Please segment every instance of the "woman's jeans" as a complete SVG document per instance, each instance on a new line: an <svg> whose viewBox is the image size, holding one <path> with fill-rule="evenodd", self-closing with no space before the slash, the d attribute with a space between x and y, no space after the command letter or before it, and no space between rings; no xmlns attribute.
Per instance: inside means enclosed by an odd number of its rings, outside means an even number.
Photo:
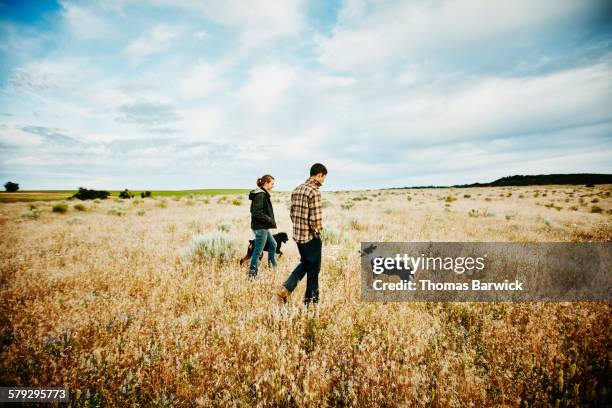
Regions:
<svg viewBox="0 0 612 408"><path fill-rule="evenodd" d="M267 242L268 250L268 264L273 267L276 267L276 259L275 259L277 244L270 230L266 229L253 229L255 236L253 252L250 260L249 273L249 277L253 278L257 276L260 255L261 255Z"/></svg>

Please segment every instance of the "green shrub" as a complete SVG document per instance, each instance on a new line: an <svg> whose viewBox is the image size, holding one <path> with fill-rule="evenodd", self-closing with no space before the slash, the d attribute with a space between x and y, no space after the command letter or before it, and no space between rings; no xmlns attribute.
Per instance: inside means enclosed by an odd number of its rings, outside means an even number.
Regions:
<svg viewBox="0 0 612 408"><path fill-rule="evenodd" d="M189 246L184 249L182 255L183 259L190 261L198 261L215 260L221 262L226 262L231 260L234 252L234 245L227 234L220 232L214 232L195 236L194 236Z"/></svg>
<svg viewBox="0 0 612 408"><path fill-rule="evenodd" d="M241 199L237 198L232 201L232 204L236 206L240 206L242 203Z"/></svg>
<svg viewBox="0 0 612 408"><path fill-rule="evenodd" d="M341 208L345 210L351 210L349 209L353 208L354 204L353 202L348 201L342 204L341 203Z"/></svg>
<svg viewBox="0 0 612 408"><path fill-rule="evenodd" d="M22 218L33 219L38 219L40 216L40 210L39 210L35 208L33 209L21 212L20 215Z"/></svg>
<svg viewBox="0 0 612 408"><path fill-rule="evenodd" d="M603 211L603 209L597 206L593 206L591 209L591 213L602 213Z"/></svg>
<svg viewBox="0 0 612 408"><path fill-rule="evenodd" d="M139 216L141 216L145 215L146 212L145 209L139 209L137 212L138 217Z"/></svg>
<svg viewBox="0 0 612 408"><path fill-rule="evenodd" d="M79 211L85 211L88 209L84 206L86 205L80 204L76 204L72 207L76 210Z"/></svg>
<svg viewBox="0 0 612 408"><path fill-rule="evenodd" d="M119 198L126 199L130 199L134 197L134 194L133 194L126 189L125 190L120 192L119 194Z"/></svg>
<svg viewBox="0 0 612 408"><path fill-rule="evenodd" d="M193 199L188 199L185 203L185 205L191 206L195 204L193 203L195 203Z"/></svg>
<svg viewBox="0 0 612 408"><path fill-rule="evenodd" d="M469 194L464 194L463 197L466 198L471 198L471 195Z"/></svg>
<svg viewBox="0 0 612 408"><path fill-rule="evenodd" d="M71 225L78 224L83 224L84 222L81 218L77 217L72 217L68 219L67 218L66 222Z"/></svg>
<svg viewBox="0 0 612 408"><path fill-rule="evenodd" d="M230 226L227 224L221 224L217 226L217 230L221 232L229 232L230 230Z"/></svg>
<svg viewBox="0 0 612 408"><path fill-rule="evenodd" d="M338 229L332 226L327 226L329 227L324 227L322 233L322 241L326 244L333 244L331 245L339 244L341 240L341 235Z"/></svg>
<svg viewBox="0 0 612 408"><path fill-rule="evenodd" d="M58 203L58 204L53 205L52 210L53 212L58 213L64 213L68 211L68 207L67 205L62 203Z"/></svg>
<svg viewBox="0 0 612 408"><path fill-rule="evenodd" d="M111 192L100 190L92 190L81 187L79 187L78 192L71 197L83 200L98 199L107 199Z"/></svg>
<svg viewBox="0 0 612 408"><path fill-rule="evenodd" d="M113 207L107 211L107 214L110 215L121 216L125 215L125 212L119 208Z"/></svg>

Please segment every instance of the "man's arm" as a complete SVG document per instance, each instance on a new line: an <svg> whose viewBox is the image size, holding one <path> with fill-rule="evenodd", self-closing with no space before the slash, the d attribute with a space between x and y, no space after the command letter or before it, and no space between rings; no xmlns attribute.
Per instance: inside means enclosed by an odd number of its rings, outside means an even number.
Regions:
<svg viewBox="0 0 612 408"><path fill-rule="evenodd" d="M310 228L314 231L318 238L320 238L323 226L322 225L322 213L321 196L320 191L316 190L308 197L309 215L309 222Z"/></svg>

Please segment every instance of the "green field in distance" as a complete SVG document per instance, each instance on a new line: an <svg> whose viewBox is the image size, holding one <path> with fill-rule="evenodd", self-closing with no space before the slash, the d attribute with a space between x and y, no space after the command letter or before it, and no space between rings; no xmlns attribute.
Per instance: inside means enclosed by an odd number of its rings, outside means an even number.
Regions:
<svg viewBox="0 0 612 408"><path fill-rule="evenodd" d="M77 190L25 190L10 193L6 192L0 192L0 203L15 202L50 201L67 199L77 192ZM161 196L165 197L172 196L180 197L188 195L230 195L247 193L250 189L197 189L193 190L150 190L153 197L157 196ZM148 190L128 190L136 197L140 197L140 193ZM120 192L119 190L108 190L112 196L118 196Z"/></svg>

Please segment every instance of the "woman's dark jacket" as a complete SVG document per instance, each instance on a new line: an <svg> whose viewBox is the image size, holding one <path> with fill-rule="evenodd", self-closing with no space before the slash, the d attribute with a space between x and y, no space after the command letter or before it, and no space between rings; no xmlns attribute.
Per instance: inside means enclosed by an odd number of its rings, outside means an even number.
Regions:
<svg viewBox="0 0 612 408"><path fill-rule="evenodd" d="M264 229L277 228L274 217L273 209L269 193L263 188L257 188L249 193L249 198L251 202L250 210L251 214L251 229Z"/></svg>

